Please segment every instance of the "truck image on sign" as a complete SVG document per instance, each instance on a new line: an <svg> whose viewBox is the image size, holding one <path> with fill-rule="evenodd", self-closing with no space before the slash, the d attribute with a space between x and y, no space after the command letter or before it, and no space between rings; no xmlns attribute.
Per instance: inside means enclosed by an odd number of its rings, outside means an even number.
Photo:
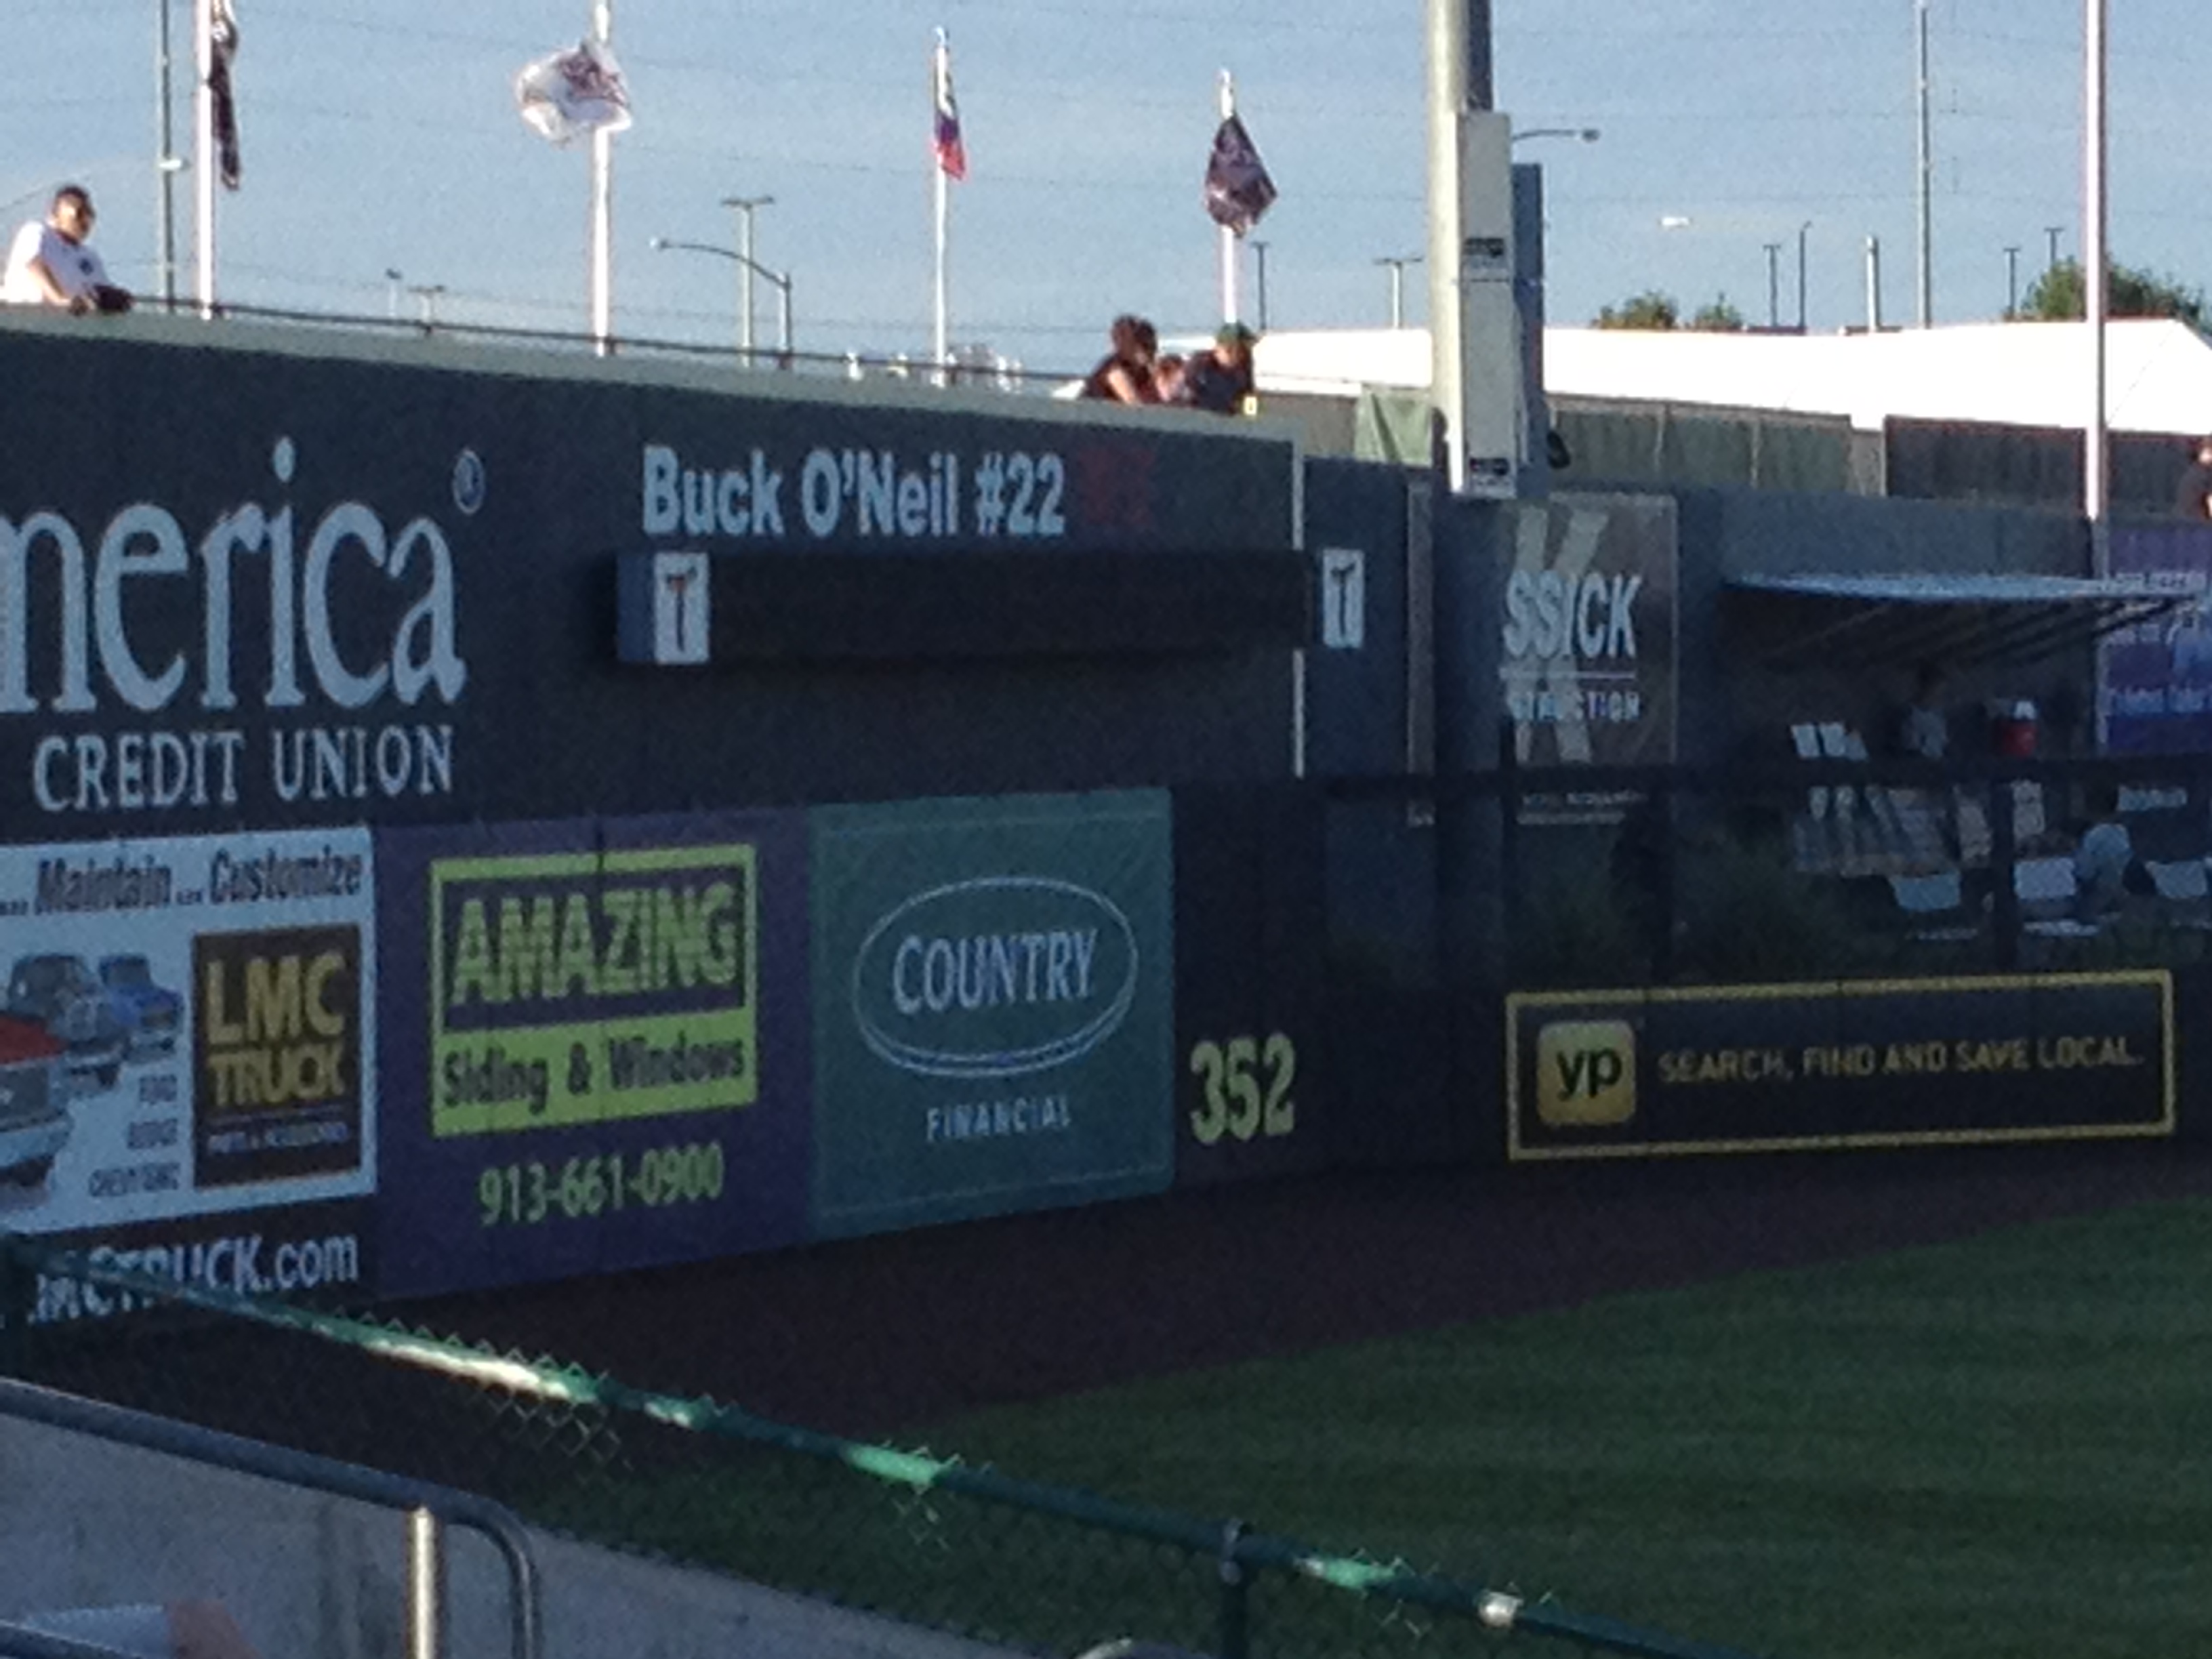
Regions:
<svg viewBox="0 0 2212 1659"><path fill-rule="evenodd" d="M128 1057L135 1062L174 1054L180 1033L183 1002L179 994L155 983L147 957L137 953L105 956L99 963L99 978L107 992L111 1009L124 1024Z"/></svg>
<svg viewBox="0 0 2212 1659"><path fill-rule="evenodd" d="M61 1072L67 1093L90 1094L112 1090L118 1081L125 1054L125 1030L103 985L80 956L56 953L19 957L9 973L5 1012L39 1023L64 1047Z"/></svg>
<svg viewBox="0 0 2212 1659"><path fill-rule="evenodd" d="M0 1185L26 1188L42 1185L70 1133L61 1079L64 1045L49 1035L41 1022L0 1014Z"/></svg>

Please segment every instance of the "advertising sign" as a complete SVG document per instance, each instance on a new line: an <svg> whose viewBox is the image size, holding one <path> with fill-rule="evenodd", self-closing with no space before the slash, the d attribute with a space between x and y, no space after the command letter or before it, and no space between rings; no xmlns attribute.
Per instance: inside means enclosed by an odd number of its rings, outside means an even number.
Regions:
<svg viewBox="0 0 2212 1659"><path fill-rule="evenodd" d="M370 1199L362 1199L258 1210L240 1214L184 1217L50 1241L62 1249L82 1249L92 1265L149 1275L189 1289L359 1307L374 1297L378 1282L371 1246ZM33 1288L33 1323L47 1325L103 1320L155 1305L147 1299L70 1277L40 1273Z"/></svg>
<svg viewBox="0 0 2212 1659"><path fill-rule="evenodd" d="M1988 1141L2171 1135L2176 1122L2172 977L2162 971L1520 994L1508 998L1509 1153L1514 1159L1578 1158Z"/></svg>
<svg viewBox="0 0 2212 1659"><path fill-rule="evenodd" d="M1186 422L1171 429L1039 400L939 398L783 377L774 392L611 381L550 355L488 367L384 361L385 347L322 337L313 356L244 323L215 340L94 339L93 331L9 333L11 377L66 394L0 404L0 834L20 842L204 834L231 825L387 824L586 816L603 798L668 811L762 789L761 769L799 753L812 775L771 782L777 799L799 799L837 758L788 731L869 702L864 687L831 703L780 684L709 711L616 672L605 588L617 552L836 556L864 551L960 556L982 551L1194 554L1226 546L1284 552L1294 544L1300 462L1294 436L1253 422ZM661 621L679 655L704 640L679 605Z"/></svg>
<svg viewBox="0 0 2212 1659"><path fill-rule="evenodd" d="M19 1232L60 1233L356 1196L374 1191L376 1140L374 874L368 834L359 830L0 848L0 1219Z"/></svg>
<svg viewBox="0 0 2212 1659"><path fill-rule="evenodd" d="M1176 1180L1182 1185L1247 1180L1316 1170L1328 1162L1328 1126L1323 1090L1325 888L1322 807L1317 798L1296 787L1181 787L1175 792L1176 1006L1178 1055Z"/></svg>
<svg viewBox="0 0 2212 1659"><path fill-rule="evenodd" d="M2212 625L2209 625L2204 596L2212 589L2212 529L2202 525L2114 526L2111 534L2110 569L2114 577L2136 577L2155 590L2195 595L2197 602L2113 631L2100 641L2099 708L2105 750L2118 754L2197 753L2212 748Z"/></svg>
<svg viewBox="0 0 2212 1659"><path fill-rule="evenodd" d="M817 810L812 816L816 1121L815 1225L819 1234L850 1234L1157 1191L1172 1177L1174 1042L1170 812L1164 793L1133 792L1063 798L1016 797Z"/></svg>
<svg viewBox="0 0 2212 1659"><path fill-rule="evenodd" d="M1518 502L1507 510L1512 557L1498 617L1502 691L1522 764L1665 764L1674 760L1676 729L1677 536L1674 502L1668 498L1559 496L1547 502Z"/></svg>
<svg viewBox="0 0 2212 1659"><path fill-rule="evenodd" d="M384 959L404 965L386 998L386 1073L409 1108L386 1127L380 1259L387 1292L416 1293L697 1259L798 1241L805 1229L807 1075L804 995L805 846L797 815L701 815L683 819L591 822L388 832L385 847Z"/></svg>

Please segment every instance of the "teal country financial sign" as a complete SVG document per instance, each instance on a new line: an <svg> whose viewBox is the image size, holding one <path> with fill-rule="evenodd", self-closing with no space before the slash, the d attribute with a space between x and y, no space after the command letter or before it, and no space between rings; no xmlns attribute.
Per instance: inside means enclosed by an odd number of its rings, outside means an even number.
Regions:
<svg viewBox="0 0 2212 1659"><path fill-rule="evenodd" d="M812 971L816 1014L816 1230L834 1236L1158 1191L1171 1179L1173 1057L1170 805L1164 793L1129 792L1077 797L940 801L817 811L812 817Z"/></svg>

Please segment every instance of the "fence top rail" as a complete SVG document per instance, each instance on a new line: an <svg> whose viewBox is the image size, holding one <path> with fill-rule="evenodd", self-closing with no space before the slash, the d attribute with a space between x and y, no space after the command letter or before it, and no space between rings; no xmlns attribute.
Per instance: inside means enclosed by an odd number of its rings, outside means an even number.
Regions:
<svg viewBox="0 0 2212 1659"><path fill-rule="evenodd" d="M1640 1659L1751 1659L1736 1650L1715 1647L1410 1570L1405 1564L1333 1554L1228 1520L1208 1520L1005 1475L992 1468L854 1440L765 1419L732 1405L648 1391L574 1367L529 1360L362 1319L173 1281L15 1237L0 1244L9 1258L57 1276L75 1278L149 1301L189 1306L222 1316L289 1329L481 1385L564 1405L587 1404L640 1415L667 1427L768 1445L844 1467L867 1479L959 1495L1216 1558L1224 1567L1272 1568L1352 1594L1381 1596L1475 1620L1500 1632L1518 1629ZM503 1516L521 1540L520 1521L491 1501L343 1465L327 1467L375 1484L403 1508L428 1507L463 1524ZM23 1390L39 1411L68 1397L0 1382L0 1413ZM277 1450L191 1428L186 1433L267 1454ZM449 1507L409 1501L404 1494L428 1494ZM146 1419L166 1431L184 1426Z"/></svg>
<svg viewBox="0 0 2212 1659"><path fill-rule="evenodd" d="M512 1659L537 1659L542 1646L541 1584L525 1523L513 1511L487 1498L43 1388L0 1376L0 1415L404 1513L420 1511L483 1535L502 1556L510 1583ZM12 1266L31 1265L105 1280L114 1288L153 1299L175 1298L179 1288L149 1275L64 1265L68 1259L27 1249L20 1239L0 1243ZM191 1300L219 1299L210 1292ZM20 1307L7 1310L11 1319L20 1315Z"/></svg>

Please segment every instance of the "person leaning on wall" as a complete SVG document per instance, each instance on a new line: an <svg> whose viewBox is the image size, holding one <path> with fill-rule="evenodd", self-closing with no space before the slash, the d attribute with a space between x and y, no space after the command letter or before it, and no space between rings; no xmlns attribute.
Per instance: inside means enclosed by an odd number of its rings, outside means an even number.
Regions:
<svg viewBox="0 0 2212 1659"><path fill-rule="evenodd" d="M64 309L74 314L128 312L134 302L129 292L111 281L102 259L88 241L97 216L88 192L81 185L69 183L54 191L45 219L26 222L13 239L0 283L0 302Z"/></svg>

